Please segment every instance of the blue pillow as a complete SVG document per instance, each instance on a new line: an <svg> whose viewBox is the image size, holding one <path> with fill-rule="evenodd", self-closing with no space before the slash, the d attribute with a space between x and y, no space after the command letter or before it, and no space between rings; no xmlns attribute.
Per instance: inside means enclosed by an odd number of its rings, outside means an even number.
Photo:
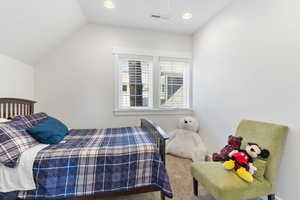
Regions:
<svg viewBox="0 0 300 200"><path fill-rule="evenodd" d="M32 128L29 128L25 130L34 138L38 141L44 144L57 144L64 139L65 135L68 134L68 130L67 126L63 124L63 123L56 119L51 117L48 117L45 119L37 125Z"/></svg>

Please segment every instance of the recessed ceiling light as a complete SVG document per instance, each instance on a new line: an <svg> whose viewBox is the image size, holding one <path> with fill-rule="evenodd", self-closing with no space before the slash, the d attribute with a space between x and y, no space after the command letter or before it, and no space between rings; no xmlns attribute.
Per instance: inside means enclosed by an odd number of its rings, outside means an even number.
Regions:
<svg viewBox="0 0 300 200"><path fill-rule="evenodd" d="M188 20L188 19L192 19L193 16L192 13L186 12L188 13L184 13L182 16L182 18Z"/></svg>
<svg viewBox="0 0 300 200"><path fill-rule="evenodd" d="M114 5L113 1L109 0L106 0L104 3L104 7L107 8L111 9L114 8L115 8L115 3Z"/></svg>

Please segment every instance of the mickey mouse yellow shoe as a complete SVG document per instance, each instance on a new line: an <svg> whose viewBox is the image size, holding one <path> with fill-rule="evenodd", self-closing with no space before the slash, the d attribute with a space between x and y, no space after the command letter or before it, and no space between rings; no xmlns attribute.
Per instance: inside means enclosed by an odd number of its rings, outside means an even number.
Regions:
<svg viewBox="0 0 300 200"><path fill-rule="evenodd" d="M240 168L236 171L239 177L240 177L244 180L250 183L254 182L253 181L253 176L244 168L242 167Z"/></svg>
<svg viewBox="0 0 300 200"><path fill-rule="evenodd" d="M232 160L228 160L230 161L227 161L223 163L223 167L227 170L232 170L235 166L235 162Z"/></svg>

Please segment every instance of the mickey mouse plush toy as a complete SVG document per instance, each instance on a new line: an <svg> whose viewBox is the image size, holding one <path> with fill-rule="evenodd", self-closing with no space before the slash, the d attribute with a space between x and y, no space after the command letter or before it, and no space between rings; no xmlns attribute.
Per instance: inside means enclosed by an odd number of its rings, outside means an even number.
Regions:
<svg viewBox="0 0 300 200"><path fill-rule="evenodd" d="M230 160L225 162L224 163L223 165L225 169L230 170L234 169L239 177L240 177L244 180L250 183L253 182L253 176L252 176L257 169L253 164L253 159L257 158L259 156L265 159L269 157L269 151L265 149L261 149L261 148L258 144L254 143L248 143L245 150L234 150L230 153L229 154Z"/></svg>

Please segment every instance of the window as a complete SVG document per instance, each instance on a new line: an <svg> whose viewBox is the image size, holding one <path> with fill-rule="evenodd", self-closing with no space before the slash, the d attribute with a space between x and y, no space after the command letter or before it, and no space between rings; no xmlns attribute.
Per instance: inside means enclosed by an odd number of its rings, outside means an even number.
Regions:
<svg viewBox="0 0 300 200"><path fill-rule="evenodd" d="M136 57L129 58L125 56L121 57L119 61L120 85L119 104L120 109L136 108L148 108L152 107L152 58L145 59Z"/></svg>
<svg viewBox="0 0 300 200"><path fill-rule="evenodd" d="M183 108L188 107L188 88L187 83L189 68L189 64L187 61L168 58L161 58L159 63L160 67L160 107Z"/></svg>
<svg viewBox="0 0 300 200"><path fill-rule="evenodd" d="M138 54L120 54L116 54L116 73L117 79L116 88L116 111L147 110L155 110L155 111L175 109L190 109L190 60L188 59L175 58L171 57L164 57L156 55L139 56Z"/></svg>

